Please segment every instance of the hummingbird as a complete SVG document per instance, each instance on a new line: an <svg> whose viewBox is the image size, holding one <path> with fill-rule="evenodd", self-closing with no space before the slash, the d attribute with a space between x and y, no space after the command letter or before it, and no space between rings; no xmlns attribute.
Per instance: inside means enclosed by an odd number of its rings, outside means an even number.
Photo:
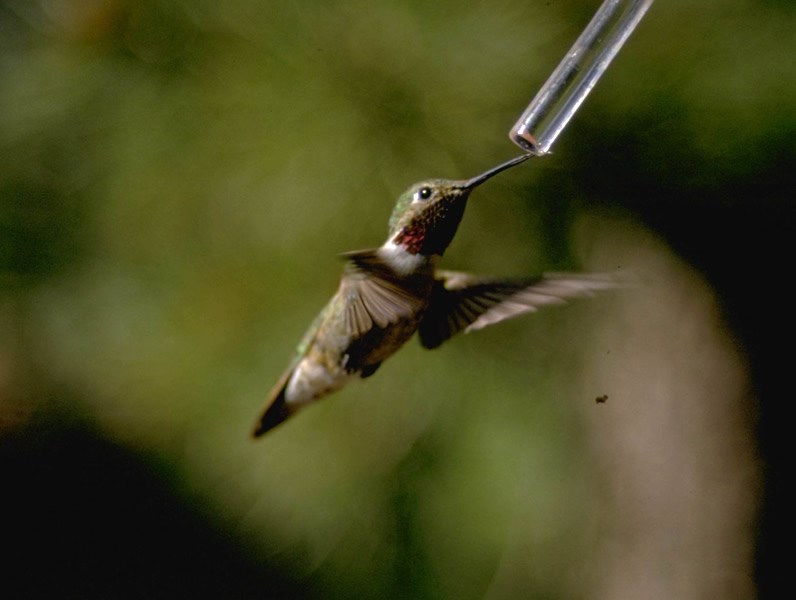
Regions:
<svg viewBox="0 0 796 600"><path fill-rule="evenodd" d="M300 342L290 365L271 391L253 433L254 438L261 436L316 400L340 389L354 378L368 378L417 331L421 345L432 350L459 332L469 332L548 305L563 304L567 299L592 295L595 291L615 287L608 275L548 275L532 278L505 279L437 269L437 264L456 233L472 191L495 175L528 159L531 155L525 154L503 163L475 177L465 180L430 179L411 185L399 198L390 217L387 240L381 247L344 253L345 264L338 290L316 318Z"/></svg>

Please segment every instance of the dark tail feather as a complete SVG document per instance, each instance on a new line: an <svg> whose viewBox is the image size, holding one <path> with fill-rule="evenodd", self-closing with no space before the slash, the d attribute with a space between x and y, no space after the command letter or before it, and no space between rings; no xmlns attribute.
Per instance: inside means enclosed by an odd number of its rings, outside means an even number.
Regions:
<svg viewBox="0 0 796 600"><path fill-rule="evenodd" d="M288 382L293 371L289 369L281 378L272 391L266 404L266 407L255 428L252 434L254 438L258 438L283 422L296 411L287 405L285 395Z"/></svg>

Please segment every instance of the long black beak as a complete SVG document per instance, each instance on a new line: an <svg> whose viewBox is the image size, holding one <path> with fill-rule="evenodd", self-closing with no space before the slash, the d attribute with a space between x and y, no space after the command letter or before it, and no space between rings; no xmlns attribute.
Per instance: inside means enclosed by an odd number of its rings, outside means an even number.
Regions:
<svg viewBox="0 0 796 600"><path fill-rule="evenodd" d="M532 156L531 154L524 154L499 165L477 176L466 181L461 187L465 189L471 189L479 185L497 174L526 160Z"/></svg>

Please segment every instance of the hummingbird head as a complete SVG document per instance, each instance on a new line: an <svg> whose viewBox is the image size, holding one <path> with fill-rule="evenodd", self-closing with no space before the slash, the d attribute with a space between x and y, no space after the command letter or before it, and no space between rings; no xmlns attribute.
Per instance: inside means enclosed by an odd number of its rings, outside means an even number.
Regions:
<svg viewBox="0 0 796 600"><path fill-rule="evenodd" d="M400 196L389 221L389 241L413 255L441 255L452 241L462 217L470 194L474 188L499 173L528 159L532 155L526 154L501 164L473 178L466 180L431 179L414 184Z"/></svg>

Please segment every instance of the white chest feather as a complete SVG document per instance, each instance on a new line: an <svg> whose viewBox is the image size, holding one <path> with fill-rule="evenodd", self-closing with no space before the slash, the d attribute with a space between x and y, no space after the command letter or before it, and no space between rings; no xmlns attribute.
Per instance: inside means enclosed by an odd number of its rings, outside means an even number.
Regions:
<svg viewBox="0 0 796 600"><path fill-rule="evenodd" d="M407 251L401 246L396 244L391 241L387 241L378 251L380 258L397 274L401 276L407 276L417 271L428 259L421 254L413 254Z"/></svg>

